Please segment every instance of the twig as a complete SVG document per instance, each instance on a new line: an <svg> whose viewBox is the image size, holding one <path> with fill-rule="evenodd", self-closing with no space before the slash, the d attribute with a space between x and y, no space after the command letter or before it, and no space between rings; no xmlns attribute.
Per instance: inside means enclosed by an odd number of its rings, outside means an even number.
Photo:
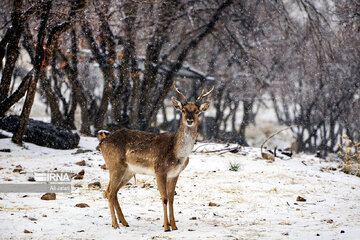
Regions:
<svg viewBox="0 0 360 240"><path fill-rule="evenodd" d="M235 146L237 147L222 148L224 149L214 150L203 152L200 153L215 153L219 152L221 154L228 152L239 150L242 147L239 145Z"/></svg>
<svg viewBox="0 0 360 240"><path fill-rule="evenodd" d="M206 143L204 144L199 146L191 152L195 152L200 148L207 145L217 145L213 143Z"/></svg>
<svg viewBox="0 0 360 240"><path fill-rule="evenodd" d="M296 126L298 125L292 125L279 131L273 134L266 139L261 145L261 153L263 153L262 148L263 150L263 145L270 139L281 132Z"/></svg>

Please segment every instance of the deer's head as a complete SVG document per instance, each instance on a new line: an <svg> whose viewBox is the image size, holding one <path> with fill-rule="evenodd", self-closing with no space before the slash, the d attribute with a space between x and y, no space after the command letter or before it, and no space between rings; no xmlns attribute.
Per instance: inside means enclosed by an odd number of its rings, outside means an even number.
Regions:
<svg viewBox="0 0 360 240"><path fill-rule="evenodd" d="M181 121L184 125L189 127L198 126L198 121L199 123L198 117L200 113L205 112L208 108L210 104L209 100L205 102L201 104L200 105L200 101L204 98L208 97L212 92L214 89L214 85L211 90L205 93L204 92L204 88L201 93L201 94L194 103L190 102L188 102L186 98L183 93L182 93L177 89L175 85L175 80L173 83L173 87L175 91L175 92L179 94L183 100L183 103L182 103L174 97L171 98L173 104L176 110L181 111L182 113L181 117Z"/></svg>

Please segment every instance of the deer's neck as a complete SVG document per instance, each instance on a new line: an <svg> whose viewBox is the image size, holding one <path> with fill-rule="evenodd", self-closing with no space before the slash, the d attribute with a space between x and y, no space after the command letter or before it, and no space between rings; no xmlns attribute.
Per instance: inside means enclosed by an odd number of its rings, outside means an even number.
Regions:
<svg viewBox="0 0 360 240"><path fill-rule="evenodd" d="M190 154L193 148L196 139L197 133L197 126L190 127L186 126L182 123L181 123L177 132L176 131L175 140L175 154L178 159L182 162L185 161Z"/></svg>

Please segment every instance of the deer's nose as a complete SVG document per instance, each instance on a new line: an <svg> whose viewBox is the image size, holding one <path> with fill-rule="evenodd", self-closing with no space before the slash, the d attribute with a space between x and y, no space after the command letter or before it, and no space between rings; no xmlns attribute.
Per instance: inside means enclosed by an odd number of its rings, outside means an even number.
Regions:
<svg viewBox="0 0 360 240"><path fill-rule="evenodd" d="M192 125L193 121L192 119L187 119L187 123L188 125Z"/></svg>

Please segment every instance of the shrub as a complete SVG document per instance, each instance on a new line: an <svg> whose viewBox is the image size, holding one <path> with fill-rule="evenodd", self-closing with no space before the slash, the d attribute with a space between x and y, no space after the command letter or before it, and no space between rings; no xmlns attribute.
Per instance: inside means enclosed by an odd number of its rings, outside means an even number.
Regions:
<svg viewBox="0 0 360 240"><path fill-rule="evenodd" d="M232 171L237 172L239 170L240 166L240 164L238 163L233 162L229 162L230 166L229 170Z"/></svg>

